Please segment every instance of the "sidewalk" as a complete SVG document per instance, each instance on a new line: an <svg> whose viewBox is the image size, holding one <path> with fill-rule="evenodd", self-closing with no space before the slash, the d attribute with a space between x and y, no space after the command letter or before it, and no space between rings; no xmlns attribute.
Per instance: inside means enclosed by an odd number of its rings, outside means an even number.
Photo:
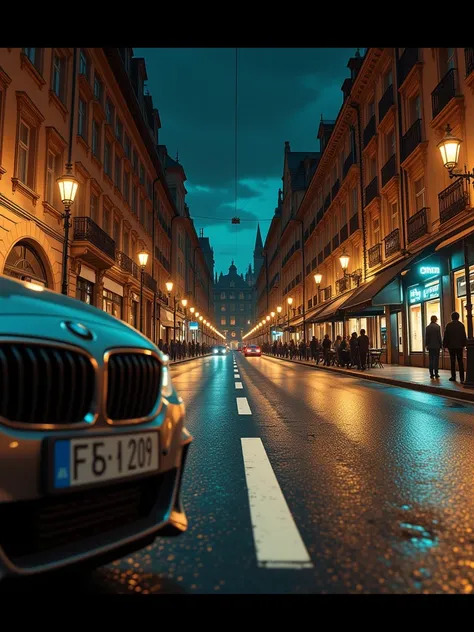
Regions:
<svg viewBox="0 0 474 632"><path fill-rule="evenodd" d="M207 354L196 356L178 360L170 360L169 365L173 366L179 364L185 363L203 358L208 357L212 355L211 353L207 353Z"/></svg>
<svg viewBox="0 0 474 632"><path fill-rule="evenodd" d="M292 360L276 357L270 354L263 354L269 358L278 361L305 365L318 370L331 371L354 377L414 390L474 402L474 389L465 388L458 382L449 382L450 370L439 369L440 379L430 379L428 368L391 365L384 365L384 369L374 368L363 371L336 367L319 365L309 361Z"/></svg>

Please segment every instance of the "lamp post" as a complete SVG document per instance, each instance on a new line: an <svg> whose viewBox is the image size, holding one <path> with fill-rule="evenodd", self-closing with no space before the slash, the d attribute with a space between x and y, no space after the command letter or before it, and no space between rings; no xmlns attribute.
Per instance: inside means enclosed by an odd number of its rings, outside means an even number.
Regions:
<svg viewBox="0 0 474 632"><path fill-rule="evenodd" d="M463 238L463 243L464 265L464 273L466 289L466 302L467 334L466 349L467 357L466 378L463 386L469 388L474 388L474 341L471 286L470 276L469 253L469 247L467 238ZM459 158L461 139L453 135L449 123L446 128L445 134L438 146L444 166L448 170L450 179L459 178L466 180L469 185L474 178L474 169L468 172L465 165L463 172L456 170Z"/></svg>
<svg viewBox="0 0 474 632"><path fill-rule="evenodd" d="M195 308L194 307L190 307L191 319L195 317L194 316ZM195 338L194 331L191 334L191 338L193 339Z"/></svg>
<svg viewBox="0 0 474 632"><path fill-rule="evenodd" d="M291 306L293 303L293 299L292 297L288 297L287 299L288 309L288 336L290 336L289 327L290 329L290 314Z"/></svg>
<svg viewBox="0 0 474 632"><path fill-rule="evenodd" d="M143 333L143 285L144 275L145 269L148 261L149 253L145 250L143 250L138 253L138 258L141 272L140 279L140 332Z"/></svg>
<svg viewBox="0 0 474 632"><path fill-rule="evenodd" d="M77 48L74 48L73 55L72 87L71 100L71 107L69 133L68 160L66 166L66 173L57 179L61 200L65 208L65 212L62 218L64 221L64 236L62 266L62 294L68 295L68 256L70 219L70 207L73 203L78 189L78 181L72 173L72 148L74 133L74 120L77 67Z"/></svg>
<svg viewBox="0 0 474 632"><path fill-rule="evenodd" d="M64 226L63 258L62 263L62 294L68 295L68 264L69 228L71 227L70 218L70 207L73 203L78 189L78 180L72 173L72 163L69 162L66 166L66 173L57 179L57 182L59 187L61 200L65 208L65 213L63 214Z"/></svg>

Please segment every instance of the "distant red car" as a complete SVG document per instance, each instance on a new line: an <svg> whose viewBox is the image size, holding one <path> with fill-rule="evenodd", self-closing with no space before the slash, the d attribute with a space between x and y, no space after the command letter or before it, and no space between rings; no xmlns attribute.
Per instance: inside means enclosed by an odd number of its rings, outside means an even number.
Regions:
<svg viewBox="0 0 474 632"><path fill-rule="evenodd" d="M255 345L250 345L246 347L245 347L243 351L245 357L251 356L255 356L260 357L261 355L261 349L259 346Z"/></svg>

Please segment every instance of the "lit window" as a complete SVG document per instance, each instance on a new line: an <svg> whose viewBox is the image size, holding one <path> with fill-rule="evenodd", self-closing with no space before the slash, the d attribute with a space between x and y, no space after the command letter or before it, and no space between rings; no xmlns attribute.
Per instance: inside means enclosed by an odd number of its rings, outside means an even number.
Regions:
<svg viewBox="0 0 474 632"><path fill-rule="evenodd" d="M425 207L425 190L424 177L422 177L414 182L415 200L415 207L416 211L418 211Z"/></svg>
<svg viewBox="0 0 474 632"><path fill-rule="evenodd" d="M226 326L227 322L226 323L226 318L221 318L220 322L221 326Z"/></svg>
<svg viewBox="0 0 474 632"><path fill-rule="evenodd" d="M231 317L230 320L230 324L231 326L235 326L236 322L236 321L235 317Z"/></svg>
<svg viewBox="0 0 474 632"><path fill-rule="evenodd" d="M20 128L18 152L18 176L19 180L28 185L31 180L30 175L31 171L30 166L31 158L30 153L31 131L30 127L26 125L22 120L20 123Z"/></svg>

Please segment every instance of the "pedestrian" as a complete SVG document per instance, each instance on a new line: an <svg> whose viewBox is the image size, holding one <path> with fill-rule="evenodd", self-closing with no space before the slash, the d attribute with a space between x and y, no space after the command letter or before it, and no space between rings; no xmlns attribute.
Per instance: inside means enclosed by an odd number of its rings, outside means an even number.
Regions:
<svg viewBox="0 0 474 632"><path fill-rule="evenodd" d="M323 365L326 366L330 366L330 352L332 343L329 334L325 334L324 340L323 340L322 344L324 357L324 361Z"/></svg>
<svg viewBox="0 0 474 632"><path fill-rule="evenodd" d="M334 345L335 354L335 358L337 363L340 364L340 348L342 340L342 337L339 335L337 335L336 338Z"/></svg>
<svg viewBox="0 0 474 632"><path fill-rule="evenodd" d="M306 358L306 344L303 338L300 342L298 350L299 352L299 361L307 359Z"/></svg>
<svg viewBox="0 0 474 632"><path fill-rule="evenodd" d="M364 371L367 367L367 364L370 345L369 339L366 334L365 329L361 329L360 334L357 340L357 342L359 353L359 369Z"/></svg>
<svg viewBox="0 0 474 632"><path fill-rule="evenodd" d="M443 342L441 334L441 329L437 321L438 319L436 315L432 315L430 324L426 327L425 334L425 346L429 353L429 371L431 379L439 378L439 357L440 351L443 345Z"/></svg>
<svg viewBox="0 0 474 632"><path fill-rule="evenodd" d="M314 335L310 343L311 358L316 364L317 360L317 352L318 342Z"/></svg>
<svg viewBox="0 0 474 632"><path fill-rule="evenodd" d="M353 332L349 341L351 360L351 367L359 366L359 357L358 342L357 333Z"/></svg>
<svg viewBox="0 0 474 632"><path fill-rule="evenodd" d="M463 350L466 345L466 331L463 323L459 320L460 316L458 312L454 311L451 315L452 321L446 325L443 340L443 347L449 351L451 363L451 376L450 381L456 381L456 358L458 363L461 384L464 382L464 373Z"/></svg>

